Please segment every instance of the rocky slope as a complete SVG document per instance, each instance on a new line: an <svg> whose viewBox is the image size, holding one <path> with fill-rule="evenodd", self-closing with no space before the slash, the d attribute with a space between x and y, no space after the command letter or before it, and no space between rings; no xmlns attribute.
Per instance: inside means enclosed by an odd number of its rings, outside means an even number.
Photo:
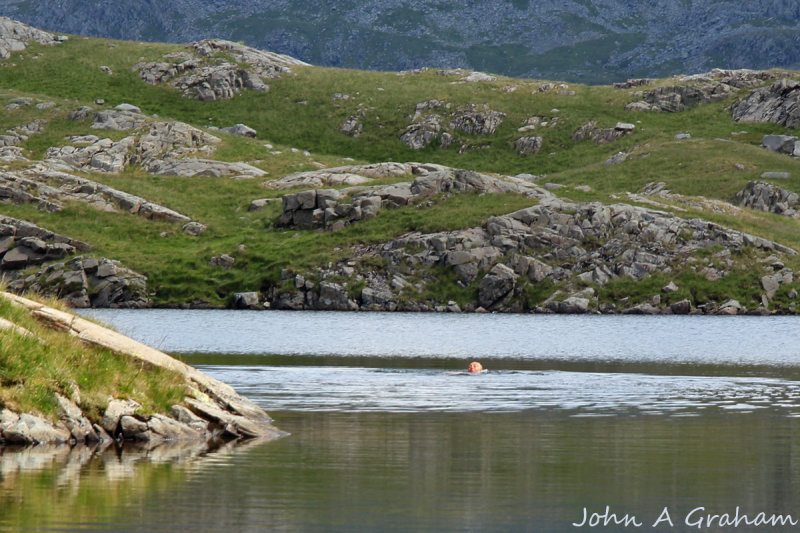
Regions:
<svg viewBox="0 0 800 533"><path fill-rule="evenodd" d="M797 67L798 28L800 9L794 2L716 0L708 2L673 0L642 2L628 0L544 1L513 0L501 2L482 1L457 6L431 1L382 0L378 2L260 2L253 0L210 2L195 0L122 0L112 4L62 0L56 4L39 0L10 0L0 4L0 15L10 16L36 26L55 31L121 39L181 42L220 37L287 54L315 64L367 69L400 70L425 66L475 68L508 75L588 82L611 82L634 76L672 75L681 72L698 72L722 65L733 67Z"/></svg>
<svg viewBox="0 0 800 533"><path fill-rule="evenodd" d="M0 35L16 49L0 66L8 81L0 90L0 113L7 127L0 140L0 274L14 291L32 290L59 296L74 306L144 307L151 305L301 309L444 311L731 313L796 312L798 258L796 138L790 130L800 123L796 72L722 69L664 80L634 79L608 87L509 79L466 70L422 70L399 73L369 73L316 68L285 56L217 39L172 46L58 38L5 20Z"/></svg>

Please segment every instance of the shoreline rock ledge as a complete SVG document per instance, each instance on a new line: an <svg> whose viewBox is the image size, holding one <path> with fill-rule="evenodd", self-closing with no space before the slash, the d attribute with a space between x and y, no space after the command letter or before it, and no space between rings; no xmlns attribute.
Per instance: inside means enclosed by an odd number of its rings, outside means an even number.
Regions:
<svg viewBox="0 0 800 533"><path fill-rule="evenodd" d="M60 395L55 395L61 412L58 423L29 413L16 413L6 408L0 408L0 445L20 444L24 445L99 442L110 440L148 442L204 440L209 441L251 439L270 440L289 435L273 426L270 416L254 403L238 394L233 388L166 354L116 332L74 315L7 292L0 292L0 296L25 309L45 327L64 331L86 343L109 349L123 356L134 358L146 366L163 368L181 374L186 379L187 395L182 404L172 406L170 413L145 415L136 412L140 405L132 399L110 399L100 422L92 423L74 402ZM31 334L12 323L0 319L0 329L10 329L15 334Z"/></svg>

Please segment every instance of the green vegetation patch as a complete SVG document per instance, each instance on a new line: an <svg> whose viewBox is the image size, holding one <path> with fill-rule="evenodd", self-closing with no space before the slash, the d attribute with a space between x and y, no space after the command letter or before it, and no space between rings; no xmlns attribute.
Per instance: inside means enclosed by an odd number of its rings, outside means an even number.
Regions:
<svg viewBox="0 0 800 533"><path fill-rule="evenodd" d="M74 399L74 388L76 384L80 392L80 405L85 415L93 422L99 422L110 397L133 399L142 405L142 413L167 412L172 405L182 402L186 392L184 379L177 374L163 369L149 367L144 364L106 350L87 345L65 333L47 329L35 321L26 310L15 306L7 300L0 298L0 316L32 332L33 336L24 336L9 330L0 330L0 405L18 412L36 412L55 420L58 416L55 393ZM64 308L54 301L47 301L48 306Z"/></svg>

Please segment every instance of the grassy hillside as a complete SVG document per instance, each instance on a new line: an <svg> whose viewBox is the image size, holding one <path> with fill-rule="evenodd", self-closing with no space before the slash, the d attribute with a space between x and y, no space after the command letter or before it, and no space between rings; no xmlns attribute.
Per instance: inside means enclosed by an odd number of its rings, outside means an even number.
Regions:
<svg viewBox="0 0 800 533"><path fill-rule="evenodd" d="M532 174L547 182L565 185L555 194L578 201L635 202L625 194L662 180L673 194L726 201L765 171L786 171L792 175L779 186L800 193L798 161L760 148L764 133L792 133L774 124L740 124L733 121L727 108L734 99L703 105L677 113L626 113L625 104L641 99L636 89L575 85L547 90L544 81L502 78L480 83L459 83L461 76L446 76L434 70L405 74L355 71L315 67L293 67L293 73L271 81L268 93L247 91L230 100L203 102L185 97L168 85L146 85L132 68L138 62L160 60L165 53L184 51L184 46L121 42L74 37L56 46L33 45L0 62L0 123L11 128L43 117L48 124L21 144L28 159L41 159L49 147L67 145L66 137L92 134L117 140L130 133L92 130L91 121L73 122L66 115L83 104L101 110L126 102L139 106L146 115L185 122L201 128L245 123L259 132L255 140L212 131L222 140L213 157L223 161L245 161L267 172L266 178L243 180L225 178L152 176L136 165L119 174L88 172L82 176L166 206L208 226L208 231L198 238L183 234L179 223L157 222L129 215L99 211L82 203L67 203L60 213L48 213L31 204L0 203L0 214L16 217L93 245L92 256L113 258L146 275L153 302L163 306L197 301L227 306L234 291L265 291L281 282L281 269L303 272L347 256L350 245L383 243L410 231L436 232L479 226L493 215L501 215L535 204L535 200L515 195L465 195L436 197L430 206L381 211L377 218L349 226L337 233L280 228L275 225L280 214L280 201L254 213L247 210L251 200L284 195L264 185L289 173L336 166L391 161L419 161L501 175ZM458 134L459 142L444 150L436 144L414 151L399 140L419 103L435 99L449 103L454 110L476 104L507 114L495 133L487 135ZM684 217L699 217L770 239L800 251L800 221L756 211L725 211L665 202L660 207ZM634 133L608 144L571 140L574 132L592 119L600 127L613 128L617 122L633 122ZM539 153L520 157L513 142L524 134L543 137ZM341 125L351 116L358 116L364 130L356 139L341 132ZM207 266L210 256L230 254L237 260L230 270ZM603 166L611 155L632 150L632 157L622 165ZM526 134L518 131L533 116L549 123ZM23 168L26 162L0 163L0 171ZM1 107L23 98L34 104L13 109ZM442 289L441 299L463 290L454 284ZM52 109L36 109L36 102L55 102ZM607 292L608 298L618 297L630 287ZM677 133L691 133L692 139L675 140ZM796 259L787 257L787 267L800 266Z"/></svg>

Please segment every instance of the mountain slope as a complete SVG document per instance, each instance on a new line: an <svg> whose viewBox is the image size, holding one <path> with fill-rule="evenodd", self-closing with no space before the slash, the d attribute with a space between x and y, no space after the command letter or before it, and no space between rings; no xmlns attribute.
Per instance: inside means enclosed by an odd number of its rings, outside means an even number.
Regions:
<svg viewBox="0 0 800 533"><path fill-rule="evenodd" d="M0 121L11 126L0 137L0 266L14 290L34 289L60 294L75 305L269 306L292 309L468 310L587 312L794 312L799 284L793 273L800 265L799 181L795 139L777 136L773 152L760 146L766 134L790 134L797 121L798 73L777 71L714 71L700 76L643 81L618 87L577 85L498 77L467 71L370 72L315 67L218 39L183 45L121 42L84 38L22 42L20 26L0 20L15 53L0 62ZM732 110L758 122L736 122Z"/></svg>
<svg viewBox="0 0 800 533"><path fill-rule="evenodd" d="M399 70L423 67L473 68L513 76L563 80L586 83L608 83L635 76L662 76L705 71L715 67L740 68L800 67L800 57L796 52L800 43L800 5L790 0L758 0L744 3L733 0L648 0L489 1L480 0L457 6L436 0L402 0L318 2L234 0L225 2L192 0L122 0L114 2L10 0L0 4L0 13L49 30L118 39L180 42L219 37L290 55L317 65L376 70Z"/></svg>

